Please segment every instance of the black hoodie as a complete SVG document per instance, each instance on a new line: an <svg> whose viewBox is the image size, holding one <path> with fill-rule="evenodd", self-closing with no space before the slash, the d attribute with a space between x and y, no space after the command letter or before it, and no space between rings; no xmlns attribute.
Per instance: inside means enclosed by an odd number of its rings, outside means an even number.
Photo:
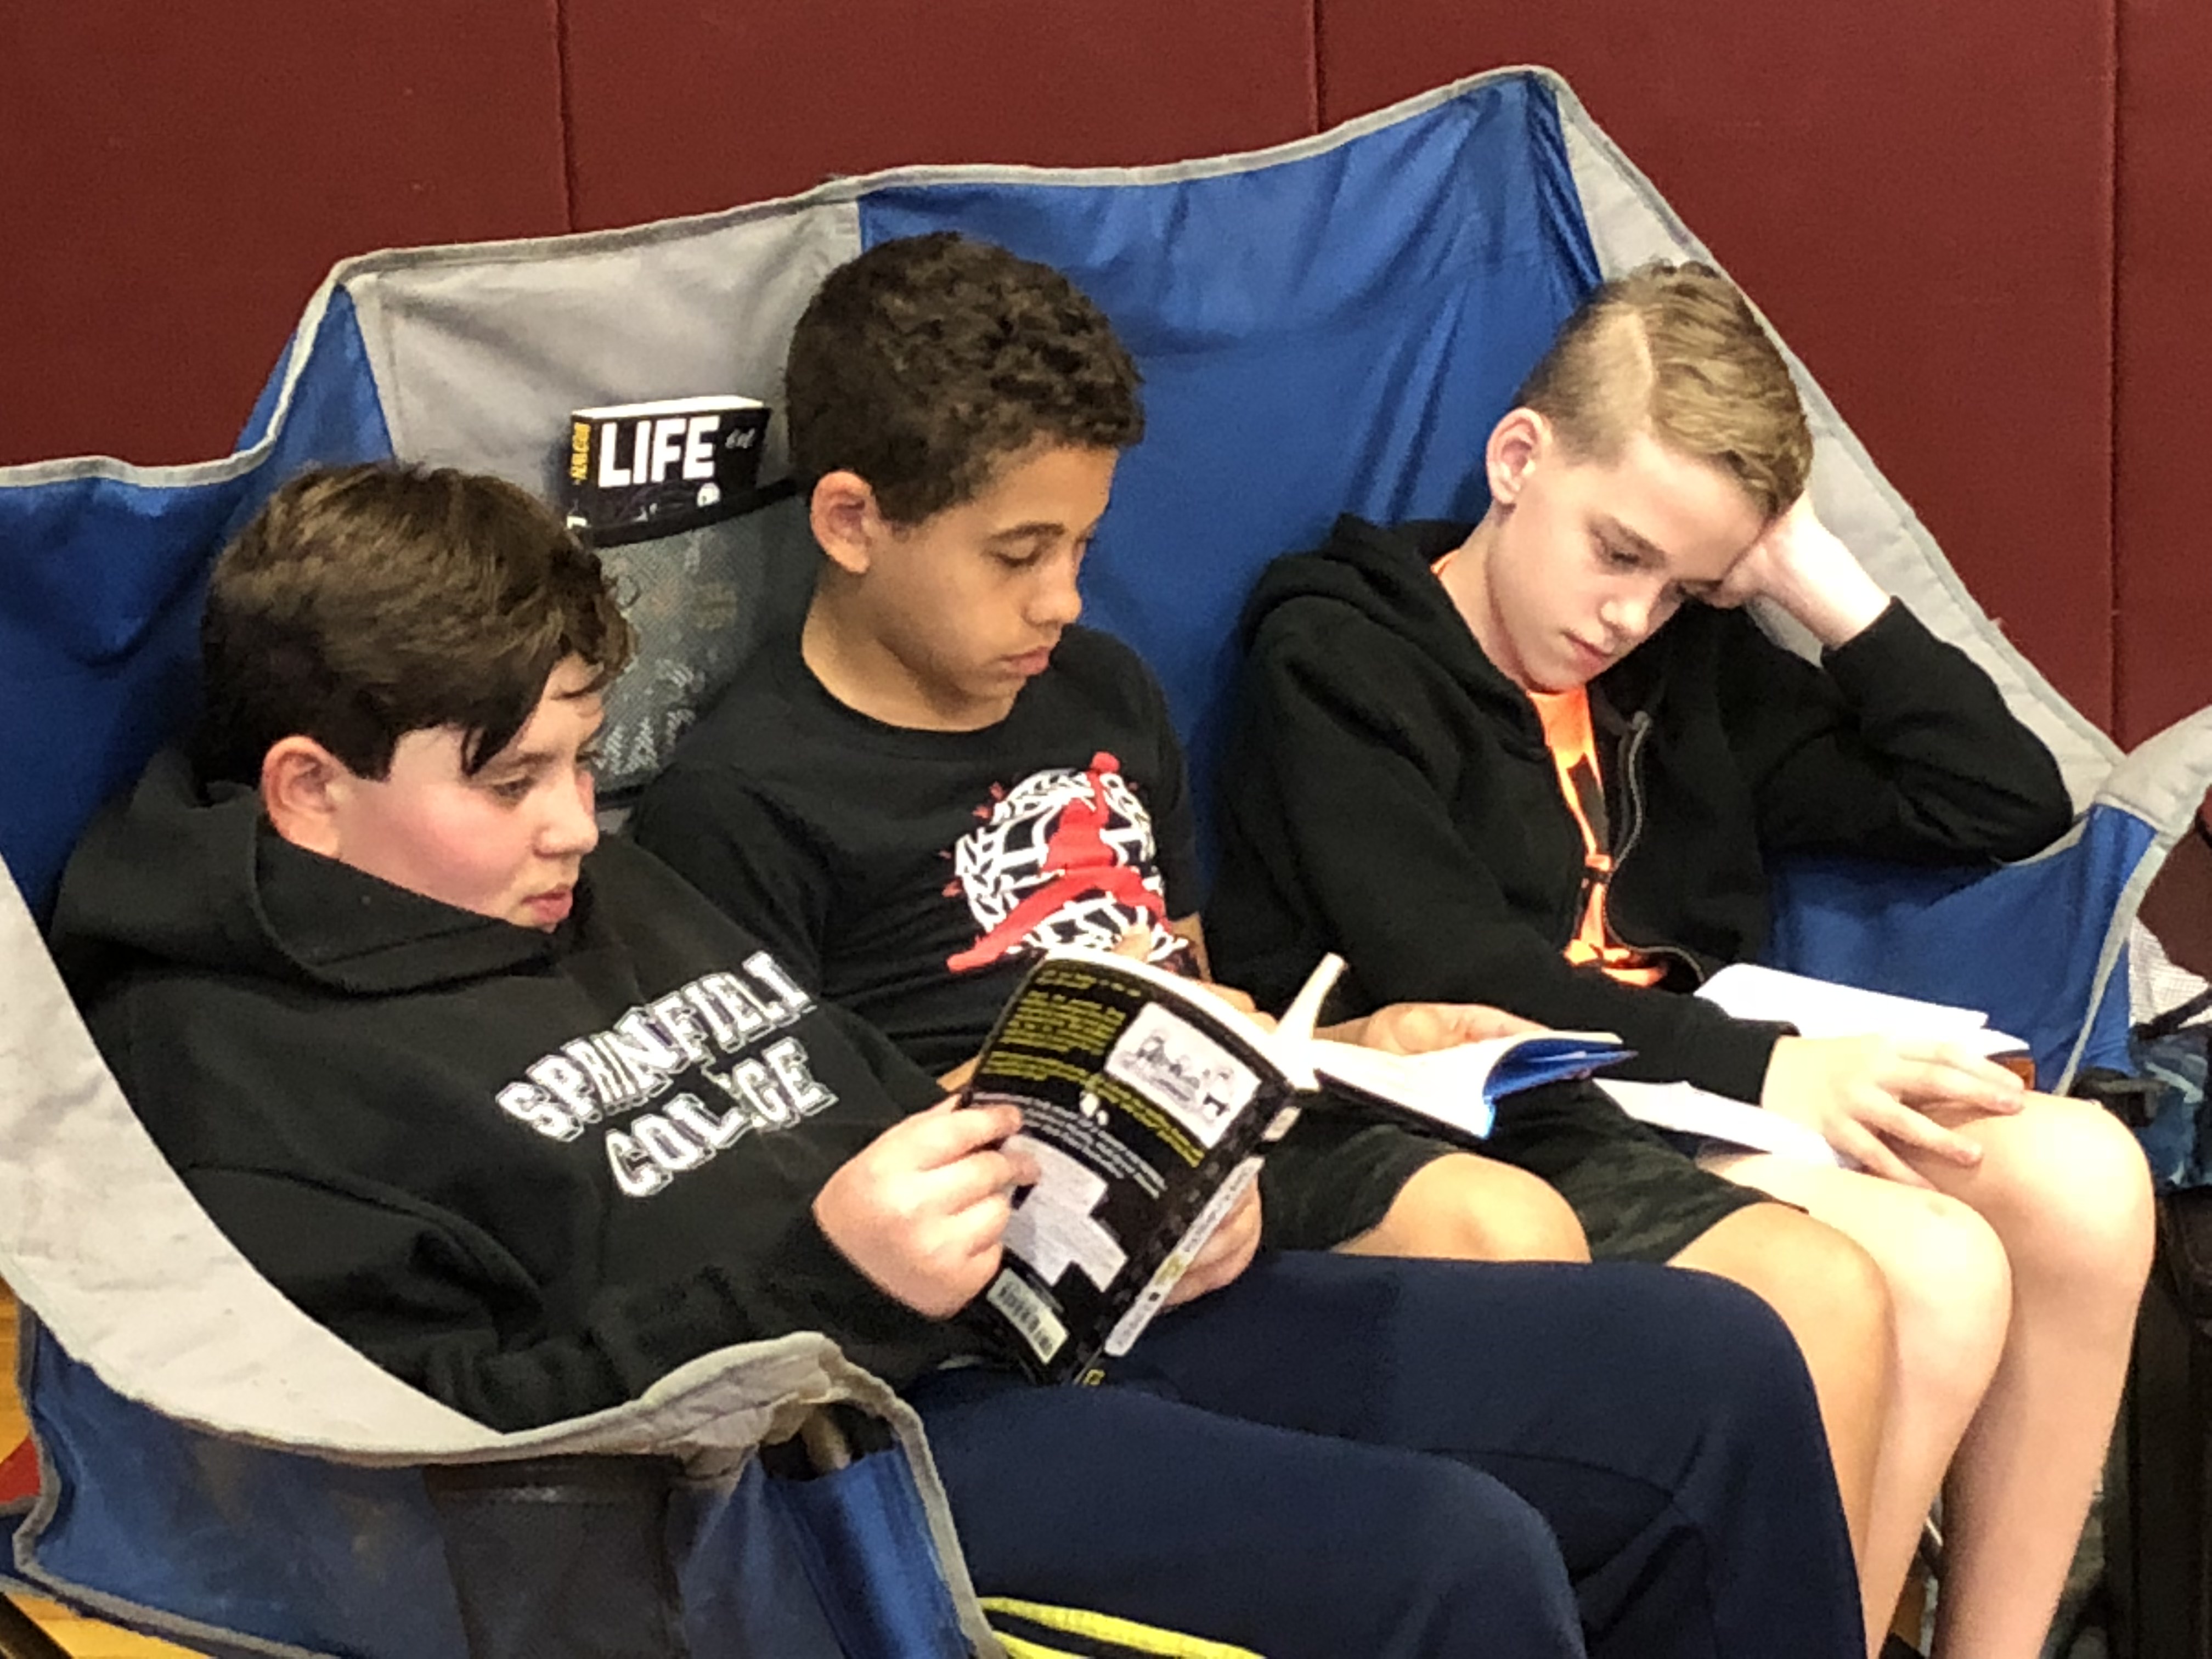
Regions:
<svg viewBox="0 0 2212 1659"><path fill-rule="evenodd" d="M1978 668L1893 601L1874 623L1816 666L1771 643L1745 614L1692 604L1589 688L1616 867L1607 909L1615 936L1669 964L1664 988L1628 987L1563 957L1582 911L1583 845L1530 700L1490 662L1429 567L1466 538L1468 526L1417 524L1386 530L1346 517L1321 551L1280 559L1263 574L1243 619L1246 680L1220 789L1221 866L1205 925L1221 977L1279 1006L1324 949L1346 955L1352 995L1364 1009L1401 999L1486 1001L1559 1027L1616 1030L1639 1054L1622 1075L1688 1081L1756 1102L1778 1027L1735 1021L1684 994L1718 966L1757 957L1768 930L1766 856L1776 852L1835 852L1929 864L2025 857L2064 831L2071 807L2055 763Z"/></svg>
<svg viewBox="0 0 2212 1659"><path fill-rule="evenodd" d="M930 1322L884 1295L846 1261L813 1224L809 1206L826 1176L884 1128L940 1091L859 1022L812 1001L759 945L646 854L610 841L585 860L572 915L550 934L459 910L289 844L270 830L250 790L201 791L173 753L88 832L67 870L54 929L54 948L106 1059L158 1145L227 1236L297 1304L386 1369L481 1422L513 1430L615 1405L692 1357L732 1342L819 1329L896 1385L975 1342L960 1327Z"/></svg>

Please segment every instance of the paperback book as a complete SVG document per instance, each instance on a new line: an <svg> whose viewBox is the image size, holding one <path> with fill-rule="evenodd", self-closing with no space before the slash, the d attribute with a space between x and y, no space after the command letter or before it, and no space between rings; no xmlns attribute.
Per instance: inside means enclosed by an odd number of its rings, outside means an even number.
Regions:
<svg viewBox="0 0 2212 1659"><path fill-rule="evenodd" d="M1395 1056L1314 1037L1315 1014L1343 964L1327 957L1273 1030L1196 983L1147 963L1091 949L1064 948L1042 955L1003 1012L966 1086L969 1104L1012 1103L1023 1112L1024 1128L1014 1142L1036 1161L1041 1177L1019 1194L1006 1236L1003 1267L971 1311L1006 1336L1036 1375L1047 1381L1098 1381L1104 1359L1127 1352L1212 1233L1251 1188L1266 1151L1296 1122L1300 1096L1319 1086L1373 1109L1408 1115L1468 1139L1486 1133L1498 1094L1589 1072L1627 1053L1601 1035L1545 1033L1413 1056Z"/></svg>
<svg viewBox="0 0 2212 1659"><path fill-rule="evenodd" d="M1733 964L1713 975L1695 994L1739 1018L1786 1023L1803 1036L1818 1038L1878 1035L1899 1040L1929 1039L1943 1041L2006 1065L2033 1083L2033 1067L2025 1042L1992 1027L1982 1012L1867 990L1753 964ZM1814 1164L1856 1167L1835 1152L1818 1133L1778 1113L1680 1082L1656 1084L1602 1079L1598 1084L1632 1117L1664 1129Z"/></svg>

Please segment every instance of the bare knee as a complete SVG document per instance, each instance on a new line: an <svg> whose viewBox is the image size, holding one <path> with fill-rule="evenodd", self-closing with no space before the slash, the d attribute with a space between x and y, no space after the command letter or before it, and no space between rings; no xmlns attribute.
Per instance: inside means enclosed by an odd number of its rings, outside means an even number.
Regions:
<svg viewBox="0 0 2212 1659"><path fill-rule="evenodd" d="M1781 1270L1796 1281L1815 1317L1833 1321L1865 1334L1869 1341L1887 1345L1895 1317L1891 1286L1879 1263L1862 1245L1837 1230L1808 1216L1790 1232Z"/></svg>
<svg viewBox="0 0 2212 1659"><path fill-rule="evenodd" d="M2106 1109L2089 1102L2037 1097L2021 1117L1997 1127L1985 1142L1984 1176L1991 1191L1983 1210L2001 1233L2023 1284L2063 1283L2133 1303L2149 1270L2154 1237L2154 1210L2148 1167L2133 1134Z"/></svg>
<svg viewBox="0 0 2212 1659"><path fill-rule="evenodd" d="M1492 1259L1587 1261L1591 1257L1588 1242L1577 1217L1564 1197L1538 1177L1519 1170L1508 1170L1510 1181L1504 1183L1508 1200L1479 1220L1492 1249Z"/></svg>
<svg viewBox="0 0 2212 1659"><path fill-rule="evenodd" d="M1891 1194L1895 1207L1883 1254L1897 1314L1903 1387L1951 1390L1978 1400L2002 1352L2011 1318L2013 1279L2007 1249L1988 1222L1967 1205L1943 1194L1899 1187Z"/></svg>
<svg viewBox="0 0 2212 1659"><path fill-rule="evenodd" d="M1461 1260L1588 1261L1588 1244L1571 1208L1554 1189L1526 1171L1470 1154L1451 1154L1427 1164L1409 1179L1378 1226L1338 1248L1347 1253Z"/></svg>
<svg viewBox="0 0 2212 1659"><path fill-rule="evenodd" d="M1869 1367L1887 1368L1895 1318L1888 1279L1873 1256L1851 1238L1826 1224L1782 1204L1759 1204L1727 1216L1676 1258L1677 1264L1721 1273L1758 1292L1783 1318L1811 1358L1814 1350L1862 1355Z"/></svg>

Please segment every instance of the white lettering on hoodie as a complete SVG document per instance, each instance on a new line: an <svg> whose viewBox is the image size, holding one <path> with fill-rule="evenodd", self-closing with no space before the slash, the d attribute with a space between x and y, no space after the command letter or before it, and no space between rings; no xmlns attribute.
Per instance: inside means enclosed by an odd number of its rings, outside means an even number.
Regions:
<svg viewBox="0 0 2212 1659"><path fill-rule="evenodd" d="M710 973L623 1015L605 1030L568 1040L495 1092L501 1110L550 1139L574 1141L588 1126L619 1119L603 1130L604 1149L618 1189L633 1198L649 1198L750 1133L785 1130L835 1103L836 1095L813 1076L805 1045L793 1036L771 1038L814 1006L811 1000L766 951L745 960L742 973ZM711 1105L693 1089L677 1091L679 1081L695 1072L722 1097Z"/></svg>

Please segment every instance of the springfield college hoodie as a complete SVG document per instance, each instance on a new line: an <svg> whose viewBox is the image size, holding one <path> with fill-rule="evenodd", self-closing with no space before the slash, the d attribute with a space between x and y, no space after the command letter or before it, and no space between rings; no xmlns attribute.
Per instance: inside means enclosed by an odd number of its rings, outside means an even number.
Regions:
<svg viewBox="0 0 2212 1659"><path fill-rule="evenodd" d="M294 1302L387 1369L477 1419L507 1429L617 1404L688 1359L721 1345L805 1329L826 1331L857 1362L900 1384L978 1340L891 1300L847 1262L812 1223L809 1205L828 1176L891 1123L941 1092L860 1022L814 1001L770 954L643 852L611 841L586 860L573 915L550 935L453 908L288 844L265 827L255 794L233 787L203 793L181 757L169 754L88 834L65 876L53 943L102 1052L156 1142L228 1237Z"/></svg>

